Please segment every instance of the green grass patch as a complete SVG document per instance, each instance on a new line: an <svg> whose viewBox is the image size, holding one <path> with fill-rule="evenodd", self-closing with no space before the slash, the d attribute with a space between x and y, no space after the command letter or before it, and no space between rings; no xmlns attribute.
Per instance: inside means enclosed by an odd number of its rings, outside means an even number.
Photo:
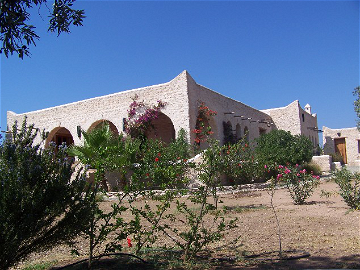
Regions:
<svg viewBox="0 0 360 270"><path fill-rule="evenodd" d="M56 259L55 261L46 262L30 264L31 265L26 265L26 266L21 269L23 270L44 270L48 269L53 266L57 263Z"/></svg>

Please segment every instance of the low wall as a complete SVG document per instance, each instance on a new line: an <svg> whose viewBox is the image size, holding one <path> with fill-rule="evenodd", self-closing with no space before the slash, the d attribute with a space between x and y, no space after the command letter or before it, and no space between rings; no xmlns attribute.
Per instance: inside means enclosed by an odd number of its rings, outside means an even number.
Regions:
<svg viewBox="0 0 360 270"><path fill-rule="evenodd" d="M322 155L320 156L313 156L311 161L319 166L322 172L330 172L332 169L332 157L329 155Z"/></svg>

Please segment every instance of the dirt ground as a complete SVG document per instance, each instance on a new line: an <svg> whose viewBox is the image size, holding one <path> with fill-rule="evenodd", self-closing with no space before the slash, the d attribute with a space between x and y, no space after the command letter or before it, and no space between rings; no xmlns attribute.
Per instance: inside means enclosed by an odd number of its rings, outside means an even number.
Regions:
<svg viewBox="0 0 360 270"><path fill-rule="evenodd" d="M211 255L205 259L219 262L210 265L208 269L294 269L337 268L360 269L360 236L359 211L349 211L349 207L344 203L339 195L335 194L329 197L321 197L321 191L337 191L337 184L322 179L321 184L307 201L306 205L294 205L287 189L280 189L275 192L274 203L281 227L282 243L282 250L292 250L293 252L285 253L293 256L308 254L308 257L290 260L279 260L274 252L279 250L279 243L276 228L276 224L270 203L270 196L266 190L257 190L220 195L220 207L225 207L229 210L227 218L238 217L238 227L230 231L222 240L208 248ZM54 250L32 255L20 268L33 263L55 261L58 267L82 259L70 256L68 247L58 247ZM128 268L103 266L96 269L149 269L139 265ZM79 242L80 251L85 248L85 242ZM103 202L103 207L107 208L112 202ZM123 252L132 252L127 246ZM164 239L161 244L171 243ZM238 243L234 242L235 238L239 238Z"/></svg>

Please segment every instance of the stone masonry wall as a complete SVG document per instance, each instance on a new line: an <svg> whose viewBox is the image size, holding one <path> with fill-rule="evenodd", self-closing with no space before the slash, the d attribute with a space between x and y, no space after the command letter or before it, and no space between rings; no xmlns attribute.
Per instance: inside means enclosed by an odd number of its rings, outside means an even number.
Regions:
<svg viewBox="0 0 360 270"><path fill-rule="evenodd" d="M99 120L107 120L112 122L121 133L123 129L123 118L127 117L127 111L134 95L139 95L139 100L144 100L148 104L155 105L159 99L167 103L167 106L161 111L172 120L176 134L182 128L189 131L189 122L188 117L189 109L188 105L187 88L185 77L185 71L171 81L167 83L130 90L109 95L93 98L81 101L41 110L20 114L9 111L7 115L7 124L9 129L16 119L21 124L25 115L28 117L28 123L34 123L35 126L50 132L58 127L64 127L69 130L72 135L76 145L80 144L80 140L77 135L77 126L81 126L82 129L87 130L95 122Z"/></svg>
<svg viewBox="0 0 360 270"><path fill-rule="evenodd" d="M335 153L335 148L334 139L339 138L345 138L346 150L347 160L347 164L351 166L358 166L360 158L358 142L360 139L360 133L356 127L352 128L337 129L333 129L323 126L323 134L324 154L330 154Z"/></svg>
<svg viewBox="0 0 360 270"><path fill-rule="evenodd" d="M223 121L227 122L230 121L234 135L236 135L236 126L241 127L241 136L244 136L244 129L247 128L249 132L249 140L259 137L259 128L265 129L266 133L270 131L274 127L269 126L265 123L258 123L262 120L267 120L271 123L271 118L266 114L242 103L222 95L205 87L198 84L189 76L188 82L189 84L189 93L190 123L191 129L195 129L196 120L198 112L198 107L200 102L204 102L211 110L217 111L217 115L213 117L212 121L215 126L211 126L215 132L214 137L222 142L224 137L223 134ZM194 134L191 134L192 142L194 139ZM225 113L235 112L233 114L225 114ZM234 116L244 116L243 118Z"/></svg>

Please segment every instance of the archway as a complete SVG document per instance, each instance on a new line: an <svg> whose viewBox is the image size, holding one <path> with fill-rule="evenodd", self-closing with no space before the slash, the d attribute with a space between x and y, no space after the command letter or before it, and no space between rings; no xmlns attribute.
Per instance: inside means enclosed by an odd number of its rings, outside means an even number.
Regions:
<svg viewBox="0 0 360 270"><path fill-rule="evenodd" d="M233 133L232 124L230 121L226 122L224 120L223 125L223 144L232 144L236 142L236 139Z"/></svg>
<svg viewBox="0 0 360 270"><path fill-rule="evenodd" d="M236 126L236 139L237 141L241 139L241 126L242 125L238 124Z"/></svg>
<svg viewBox="0 0 360 270"><path fill-rule="evenodd" d="M67 146L75 144L74 143L73 137L71 134L69 130L63 127L56 127L50 132L47 138L45 143L45 147L49 147L50 142L54 142L57 147L63 144L64 142Z"/></svg>
<svg viewBox="0 0 360 270"><path fill-rule="evenodd" d="M157 139L162 141L168 144L174 140L175 140L175 131L174 126L171 120L168 116L163 113L160 112L157 119L152 120L151 123L152 127L149 128L145 135L148 139Z"/></svg>
<svg viewBox="0 0 360 270"><path fill-rule="evenodd" d="M116 127L111 121L103 119L102 119L95 122L88 128L87 132L91 132L93 130L97 128L99 128L106 124L108 124L110 129L115 136L119 135L118 129Z"/></svg>

